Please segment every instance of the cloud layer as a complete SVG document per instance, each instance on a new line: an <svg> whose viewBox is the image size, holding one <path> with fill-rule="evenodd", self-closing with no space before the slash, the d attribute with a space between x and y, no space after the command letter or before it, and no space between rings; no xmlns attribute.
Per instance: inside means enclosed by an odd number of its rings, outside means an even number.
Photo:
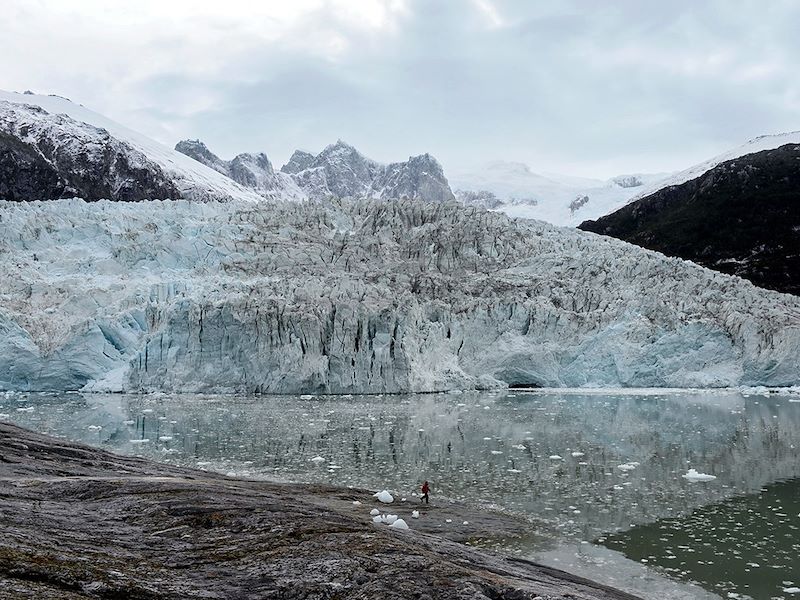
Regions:
<svg viewBox="0 0 800 600"><path fill-rule="evenodd" d="M62 94L171 145L180 138L199 137L225 158L242 151L265 151L280 165L297 146L314 151L341 137L376 159L390 161L429 150L450 169L461 170L496 158L529 163L533 169L605 177L621 172L675 170L764 133L800 129L800 38L796 34L800 4L793 0L619 1L608 3L577 1L530 2L526 0L327 0L192 2L183 0L126 2L38 0L6 0L0 31L0 88Z"/></svg>

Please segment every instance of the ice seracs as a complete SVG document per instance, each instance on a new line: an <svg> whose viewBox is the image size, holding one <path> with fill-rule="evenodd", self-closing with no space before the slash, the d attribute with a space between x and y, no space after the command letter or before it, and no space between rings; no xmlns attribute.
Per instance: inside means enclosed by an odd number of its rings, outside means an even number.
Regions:
<svg viewBox="0 0 800 600"><path fill-rule="evenodd" d="M759 289L741 280L607 238L448 203L434 204L421 201L349 200L308 203L163 201L135 203L64 201L0 204L0 252L15 259L0 263L0 389L183 392L342 394L462 390L506 385L552 387L716 387L746 385L798 385L800 363L800 299Z"/></svg>

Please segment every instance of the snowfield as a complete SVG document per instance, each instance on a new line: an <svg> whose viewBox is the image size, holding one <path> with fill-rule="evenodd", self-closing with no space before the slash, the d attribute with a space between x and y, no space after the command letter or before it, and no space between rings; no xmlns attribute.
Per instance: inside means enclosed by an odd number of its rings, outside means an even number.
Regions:
<svg viewBox="0 0 800 600"><path fill-rule="evenodd" d="M370 393L488 388L509 384L560 387L655 386L680 387L796 385L800 382L800 298L758 289L750 283L611 239L449 203L432 205L417 201L342 201L319 203L149 201L136 203L86 202L75 200L0 204L0 389L221 392Z"/></svg>

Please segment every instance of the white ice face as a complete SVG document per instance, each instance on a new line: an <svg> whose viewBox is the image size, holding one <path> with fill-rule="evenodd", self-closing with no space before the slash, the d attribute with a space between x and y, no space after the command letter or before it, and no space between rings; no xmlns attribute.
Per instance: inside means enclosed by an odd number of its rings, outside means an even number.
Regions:
<svg viewBox="0 0 800 600"><path fill-rule="evenodd" d="M162 390L237 392L388 392L491 388L506 384L552 386L716 386L797 384L800 371L800 298L758 289L748 282L601 236L534 222L516 222L503 215L454 205L434 205L421 202L339 201L331 203L159 202L123 203L68 201L0 204L0 389L57 389Z"/></svg>

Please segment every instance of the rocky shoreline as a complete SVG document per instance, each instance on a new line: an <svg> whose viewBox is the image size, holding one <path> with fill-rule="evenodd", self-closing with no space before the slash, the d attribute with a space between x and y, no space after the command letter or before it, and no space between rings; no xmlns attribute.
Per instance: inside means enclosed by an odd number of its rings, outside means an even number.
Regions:
<svg viewBox="0 0 800 600"><path fill-rule="evenodd" d="M481 537L519 534L526 526L511 517L467 510L460 506L423 507L409 532L371 523L370 508L380 507L369 491L314 485L293 485L237 479L115 454L0 423L0 598L325 598L482 598L503 599L550 598L631 600L634 596L544 566L479 551L455 541ZM395 501L388 512L404 515L419 506ZM459 527L441 527L449 519Z"/></svg>

